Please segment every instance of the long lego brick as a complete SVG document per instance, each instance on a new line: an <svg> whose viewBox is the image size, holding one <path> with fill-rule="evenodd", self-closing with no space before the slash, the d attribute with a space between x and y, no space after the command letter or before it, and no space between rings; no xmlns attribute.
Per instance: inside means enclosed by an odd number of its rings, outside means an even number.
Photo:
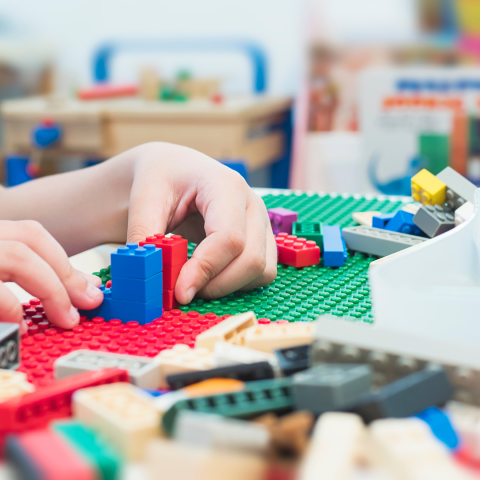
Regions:
<svg viewBox="0 0 480 480"><path fill-rule="evenodd" d="M92 429L78 422L72 421L60 421L52 423L51 427L56 433L62 437L86 458L96 469L100 480L115 480L119 476L122 465L122 460L118 453L108 444Z"/></svg>
<svg viewBox="0 0 480 480"><path fill-rule="evenodd" d="M111 253L111 273L113 287L115 284L115 276L121 277L146 279L163 271L163 267L162 260L163 250L151 245L140 246L134 243L130 243L123 247L119 247L116 252Z"/></svg>
<svg viewBox="0 0 480 480"><path fill-rule="evenodd" d="M187 410L193 410L208 413L215 413L226 417L245 418L253 417L268 412L282 412L290 410L293 405L292 383L290 378L281 378L283 379L266 380L248 383L244 391L236 392L225 394L182 400L174 404L164 415L162 419L162 424L164 429L168 434L172 434L176 417L180 411Z"/></svg>
<svg viewBox="0 0 480 480"><path fill-rule="evenodd" d="M476 186L463 176L450 167L447 167L435 176L438 179L446 185L446 203L453 202L450 207L454 209L460 207L462 203L458 204L458 198L454 197L460 197L467 201L474 203L474 195L477 188Z"/></svg>
<svg viewBox="0 0 480 480"><path fill-rule="evenodd" d="M323 241L323 256L324 266L334 267L343 266L345 261L344 254L344 249L340 227L323 225L322 227Z"/></svg>
<svg viewBox="0 0 480 480"><path fill-rule="evenodd" d="M128 381L128 373L124 370L113 368L83 373L61 380L38 391L14 398L0 404L0 434L20 432L30 429L45 427L51 420L71 416L72 412L71 405L72 396L75 391L88 387L123 381Z"/></svg>
<svg viewBox="0 0 480 480"><path fill-rule="evenodd" d="M18 367L20 359L20 354L19 350L20 340L19 328L18 324L12 323L0 323L0 369L15 369Z"/></svg>
<svg viewBox="0 0 480 480"><path fill-rule="evenodd" d="M8 461L15 467L23 480L63 480L67 479L74 480L96 480L97 476L94 467L80 455L66 442L60 436L47 429L23 433L17 436L8 436L6 441L5 454Z"/></svg>
<svg viewBox="0 0 480 480"><path fill-rule="evenodd" d="M152 244L161 249L163 253L163 263L164 267L171 267L177 265L182 265L188 260L188 241L179 235L174 235L167 237L163 234L156 234L153 236L147 237L145 241L139 243L139 246L143 246L148 244Z"/></svg>
<svg viewBox="0 0 480 480"><path fill-rule="evenodd" d="M120 97L133 96L137 95L138 91L138 85L117 85L103 84L99 84L92 87L80 89L77 94L80 100L91 100Z"/></svg>
<svg viewBox="0 0 480 480"><path fill-rule="evenodd" d="M342 230L343 237L348 248L352 250L382 257L395 253L404 249L421 243L428 240L424 238L400 233L391 233L381 229L362 226L357 227L349 227Z"/></svg>
<svg viewBox="0 0 480 480"><path fill-rule="evenodd" d="M131 383L141 388L152 389L157 389L160 385L160 366L158 360L147 357L142 357L131 355L106 352L101 352L89 350L76 350L64 356L59 357L54 364L56 378L60 379L74 375L86 371L94 371L103 368L116 368L127 370L129 377Z"/></svg>
<svg viewBox="0 0 480 480"><path fill-rule="evenodd" d="M242 365L238 365L216 368L208 370L171 375L167 376L167 383L173 390L177 390L204 380L215 378L231 378L246 382L270 379L274 378L274 374L272 366L267 362L259 362L257 363Z"/></svg>

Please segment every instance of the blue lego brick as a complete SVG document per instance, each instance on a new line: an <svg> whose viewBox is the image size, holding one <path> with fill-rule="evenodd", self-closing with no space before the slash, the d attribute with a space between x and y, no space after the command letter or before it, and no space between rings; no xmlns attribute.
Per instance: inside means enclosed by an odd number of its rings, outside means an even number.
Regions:
<svg viewBox="0 0 480 480"><path fill-rule="evenodd" d="M163 288L163 272L159 273L146 279L139 278L115 277L112 281L112 298L122 300L140 302L148 302L153 299L162 294Z"/></svg>
<svg viewBox="0 0 480 480"><path fill-rule="evenodd" d="M323 258L324 266L334 267L343 266L345 261L344 250L344 245L339 226L330 226L322 225L323 241Z"/></svg>
<svg viewBox="0 0 480 480"><path fill-rule="evenodd" d="M163 296L162 294L148 302L136 302L113 299L111 301L111 318L119 319L123 322L136 321L143 325L151 322L155 319L161 317L163 314ZM112 280L113 285L114 280Z"/></svg>
<svg viewBox="0 0 480 480"><path fill-rule="evenodd" d="M101 305L93 309L89 310L79 310L80 315L86 316L89 320L96 317L103 317L104 319L108 319L113 318L111 315L111 306L112 294L111 289L107 289L104 285L100 286L100 290L102 290L104 294L104 299Z"/></svg>
<svg viewBox="0 0 480 480"><path fill-rule="evenodd" d="M413 221L414 214L399 209L391 220L385 225L384 229L388 231L392 231L412 235L416 235L420 236L424 234L422 232Z"/></svg>
<svg viewBox="0 0 480 480"><path fill-rule="evenodd" d="M448 416L440 409L436 407L429 407L420 413L415 415L415 416L428 424L436 438L446 445L449 449L454 450L459 446L459 438L456 433Z"/></svg>
<svg viewBox="0 0 480 480"><path fill-rule="evenodd" d="M372 226L373 228L377 228L384 229L387 223L394 218L395 214L396 213L391 213L387 214L380 214L373 217L372 218Z"/></svg>
<svg viewBox="0 0 480 480"><path fill-rule="evenodd" d="M116 253L111 253L111 267L112 285L114 277L119 277L145 279L162 272L162 250L149 243L141 247L134 243L130 243L123 247L118 248Z"/></svg>

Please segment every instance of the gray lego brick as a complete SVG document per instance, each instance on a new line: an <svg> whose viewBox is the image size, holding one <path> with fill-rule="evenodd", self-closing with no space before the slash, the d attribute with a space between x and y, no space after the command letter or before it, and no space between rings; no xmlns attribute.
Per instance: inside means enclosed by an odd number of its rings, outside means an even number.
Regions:
<svg viewBox="0 0 480 480"><path fill-rule="evenodd" d="M413 222L426 234L431 238L441 234L455 227L455 218L454 211L441 205L422 205L413 218Z"/></svg>
<svg viewBox="0 0 480 480"><path fill-rule="evenodd" d="M444 168L436 177L443 182L447 186L446 197L446 201L449 207L455 210L457 208L467 201L474 203L474 193L477 187L472 183L456 171L449 167Z"/></svg>
<svg viewBox="0 0 480 480"><path fill-rule="evenodd" d="M103 368L119 368L127 370L131 383L141 388L154 389L159 388L160 382L160 366L158 361L152 358L113 353L88 350L77 350L59 358L54 362L55 374L55 378L59 379L87 371L91 371Z"/></svg>
<svg viewBox="0 0 480 480"><path fill-rule="evenodd" d="M364 226L347 227L342 230L342 235L348 248L352 250L383 257L395 253L404 249L426 241L427 239L420 237L401 233L391 232L376 228Z"/></svg>
<svg viewBox="0 0 480 480"><path fill-rule="evenodd" d="M0 323L0 369L15 369L19 366L20 354L20 337L18 324L12 323Z"/></svg>
<svg viewBox="0 0 480 480"><path fill-rule="evenodd" d="M310 410L315 416L327 411L341 410L355 401L370 390L372 373L371 367L367 365L347 364L323 364L293 375L293 393L295 410Z"/></svg>

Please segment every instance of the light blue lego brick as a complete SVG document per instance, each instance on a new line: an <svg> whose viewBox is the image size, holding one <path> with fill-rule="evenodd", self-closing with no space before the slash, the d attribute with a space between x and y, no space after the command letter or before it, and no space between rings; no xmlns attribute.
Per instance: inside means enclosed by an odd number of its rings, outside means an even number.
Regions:
<svg viewBox="0 0 480 480"><path fill-rule="evenodd" d="M388 231L392 231L412 235L422 235L422 232L419 228L413 221L414 214L401 210L399 210L391 220L385 225L384 229Z"/></svg>
<svg viewBox="0 0 480 480"><path fill-rule="evenodd" d="M139 278L115 277L112 281L112 298L122 300L140 302L148 302L153 299L162 294L163 288L163 271L153 276L145 279Z"/></svg>
<svg viewBox="0 0 480 480"><path fill-rule="evenodd" d="M395 214L396 213L391 213L387 214L379 214L375 216L372 217L372 226L373 228L377 228L384 229L387 223L394 218Z"/></svg>
<svg viewBox="0 0 480 480"><path fill-rule="evenodd" d="M101 305L93 309L89 310L79 310L80 315L86 316L89 320L96 317L102 317L107 320L112 318L111 315L111 306L112 294L111 289L107 289L103 285L98 288L103 291L104 295L104 299Z"/></svg>
<svg viewBox="0 0 480 480"><path fill-rule="evenodd" d="M162 272L162 250L149 243L141 247L134 243L130 243L123 247L118 248L116 253L111 253L111 268L112 284L115 277L120 277L146 279Z"/></svg>
<svg viewBox="0 0 480 480"><path fill-rule="evenodd" d="M148 302L136 302L113 299L111 301L111 318L119 319L123 322L136 321L143 325L151 322L155 319L161 317L163 314L163 295L161 295Z"/></svg>
<svg viewBox="0 0 480 480"><path fill-rule="evenodd" d="M344 245L342 239L340 227L336 226L330 226L322 225L323 243L323 258L324 266L333 267L343 266L345 261L344 250Z"/></svg>

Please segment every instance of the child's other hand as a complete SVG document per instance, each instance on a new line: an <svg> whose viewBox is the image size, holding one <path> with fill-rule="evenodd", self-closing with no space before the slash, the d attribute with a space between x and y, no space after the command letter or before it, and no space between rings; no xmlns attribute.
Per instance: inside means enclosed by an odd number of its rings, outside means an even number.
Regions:
<svg viewBox="0 0 480 480"><path fill-rule="evenodd" d="M156 233L176 232L199 244L192 257L183 268L175 288L175 296L180 303L189 303L196 293L205 298L220 297L239 289L247 289L267 285L275 279L277 268L277 249L264 203L249 187L240 175L207 156L188 148L174 145L151 143L133 149L136 158L133 184L130 196L128 227L128 242L138 242Z"/></svg>
<svg viewBox="0 0 480 480"><path fill-rule="evenodd" d="M103 295L99 289L100 279L92 275L86 275L72 268L65 252L58 242L36 221L0 221L0 321L16 323L20 323L22 334L28 329L23 319L23 310L19 301L3 282L15 282L28 292L41 300L48 318L54 324L63 328L71 328L78 324L79 314L75 308L90 309L99 305L103 299Z"/></svg>

